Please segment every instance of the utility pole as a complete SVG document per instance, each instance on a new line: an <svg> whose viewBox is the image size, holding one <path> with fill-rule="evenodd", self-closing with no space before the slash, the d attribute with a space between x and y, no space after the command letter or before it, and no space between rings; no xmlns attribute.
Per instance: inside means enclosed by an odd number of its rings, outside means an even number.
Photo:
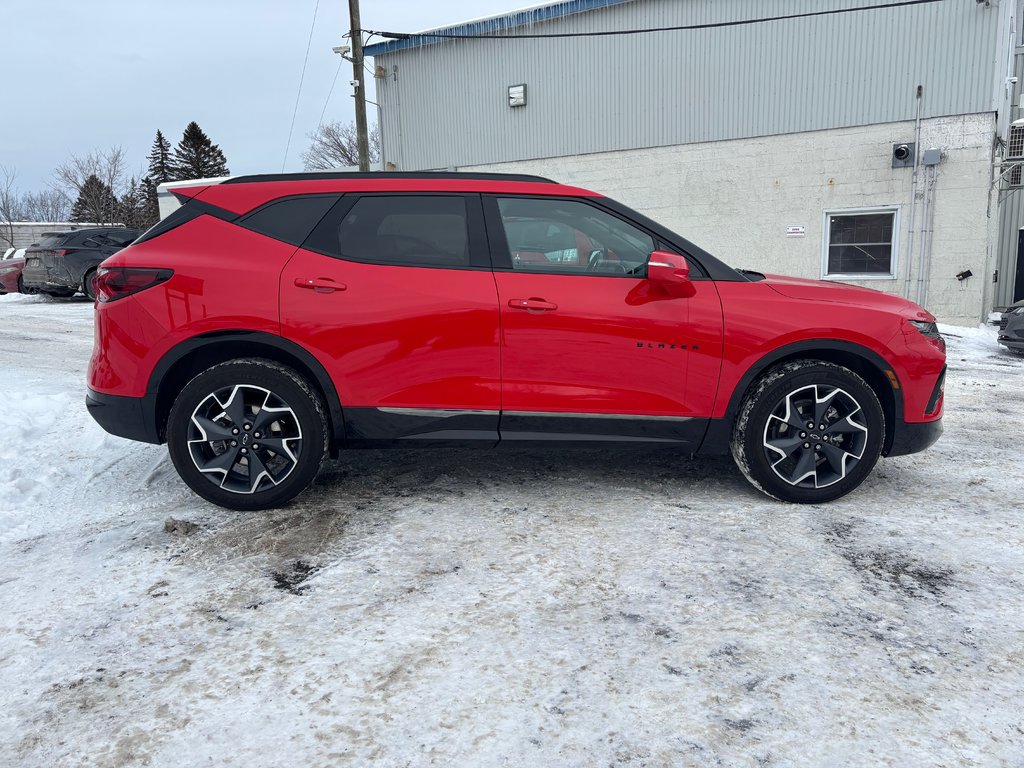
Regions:
<svg viewBox="0 0 1024 768"><path fill-rule="evenodd" d="M366 98L364 84L364 66L361 23L360 19L359 0L349 0L350 26L350 37L352 46L353 82L355 89L355 116L357 139L357 147L360 171L369 171L369 156L368 133L366 115Z"/></svg>

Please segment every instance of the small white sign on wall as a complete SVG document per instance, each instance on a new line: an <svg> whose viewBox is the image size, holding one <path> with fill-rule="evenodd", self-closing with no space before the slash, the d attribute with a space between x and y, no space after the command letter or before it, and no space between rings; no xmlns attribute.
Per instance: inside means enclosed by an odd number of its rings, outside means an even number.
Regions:
<svg viewBox="0 0 1024 768"><path fill-rule="evenodd" d="M789 238L801 238L805 237L806 231L806 227L801 225L791 225L786 228L786 236Z"/></svg>

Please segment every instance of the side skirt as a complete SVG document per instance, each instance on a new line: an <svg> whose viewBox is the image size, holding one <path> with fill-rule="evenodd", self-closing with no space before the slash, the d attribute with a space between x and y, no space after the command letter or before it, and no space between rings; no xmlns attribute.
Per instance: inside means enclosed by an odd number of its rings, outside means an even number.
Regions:
<svg viewBox="0 0 1024 768"><path fill-rule="evenodd" d="M501 414L500 433L502 443L519 445L528 444L613 444L619 448L634 446L647 448L660 446L696 450L703 439L708 419L684 417L671 417L619 414L512 412L506 411Z"/></svg>
<svg viewBox="0 0 1024 768"><path fill-rule="evenodd" d="M659 446L697 450L707 430L710 419L617 414L518 412L500 412L496 410L471 410L396 408L362 408L346 407L344 411L347 440L346 445L351 448L376 448L454 446L458 445L492 447L501 443L508 445L585 445L604 444L622 448L632 446L649 448Z"/></svg>

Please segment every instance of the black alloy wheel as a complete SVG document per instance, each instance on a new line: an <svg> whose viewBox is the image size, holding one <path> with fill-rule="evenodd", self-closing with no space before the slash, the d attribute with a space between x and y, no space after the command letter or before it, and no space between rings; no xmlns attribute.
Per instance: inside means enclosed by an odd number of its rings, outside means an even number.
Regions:
<svg viewBox="0 0 1024 768"><path fill-rule="evenodd" d="M876 394L860 376L845 367L818 360L798 360L773 368L762 377L744 401L733 433L732 452L738 466L752 483L767 494L786 501L801 503L819 503L839 498L857 487L871 471L879 457L885 430L884 414Z"/></svg>
<svg viewBox="0 0 1024 768"><path fill-rule="evenodd" d="M97 269L92 269L86 273L83 279L82 290L83 294L91 301L96 301L96 281L98 272Z"/></svg>
<svg viewBox="0 0 1024 768"><path fill-rule="evenodd" d="M296 371L269 360L247 359L228 362L202 372L186 385L173 404L167 422L168 451L180 476L197 494L218 505L238 510L257 510L283 505L304 490L314 480L328 448L327 414L320 397Z"/></svg>

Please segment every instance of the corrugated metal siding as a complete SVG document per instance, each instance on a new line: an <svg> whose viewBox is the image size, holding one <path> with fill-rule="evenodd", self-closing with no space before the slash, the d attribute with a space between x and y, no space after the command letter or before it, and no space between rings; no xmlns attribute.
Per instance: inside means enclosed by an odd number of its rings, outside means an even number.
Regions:
<svg viewBox="0 0 1024 768"><path fill-rule="evenodd" d="M1008 190L1003 182L997 185L999 205L999 236L996 268L1000 278L994 286L993 305L997 307L1013 303L1018 255L1019 232L1024 226L1024 189ZM1024 93L1024 48L1017 48L1015 60L1015 73L1017 81L1013 88L1012 104L1019 105ZM1019 119L1024 116L1024 112L1015 106L1011 111L1011 120Z"/></svg>
<svg viewBox="0 0 1024 768"><path fill-rule="evenodd" d="M998 70L998 8L964 0L940 3L718 29L593 38L541 40L473 40L447 41L380 55L374 60L389 76L375 80L382 109L386 158L405 171L769 135L913 119L917 84L925 85L925 117L993 111L993 80ZM539 33L595 31L705 23L821 11L821 0L639 0L525 27ZM512 109L507 106L506 87L520 82L528 85L528 106ZM830 0L829 7L857 7L867 0Z"/></svg>

